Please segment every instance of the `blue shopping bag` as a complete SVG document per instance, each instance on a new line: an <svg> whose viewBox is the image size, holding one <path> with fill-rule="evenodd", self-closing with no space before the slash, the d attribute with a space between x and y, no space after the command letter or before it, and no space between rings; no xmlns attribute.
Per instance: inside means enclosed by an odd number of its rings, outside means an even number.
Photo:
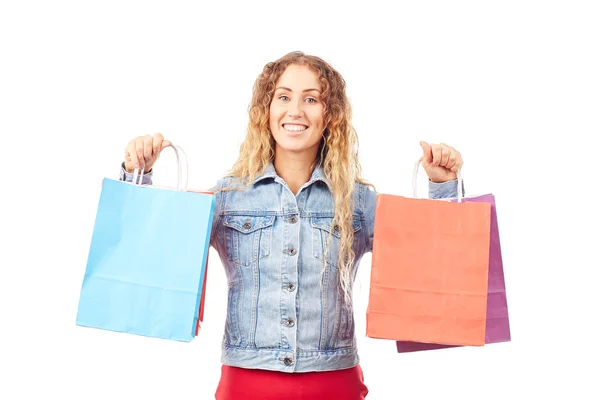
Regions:
<svg viewBox="0 0 600 400"><path fill-rule="evenodd" d="M85 273L81 289L76 324L81 326L158 338L189 342L195 337L199 321L214 208L214 195L210 193L187 192L187 183L182 185L182 165L180 161L183 151L176 146L172 146L176 151L179 167L178 185L176 190L119 181L106 178L103 182Z"/></svg>

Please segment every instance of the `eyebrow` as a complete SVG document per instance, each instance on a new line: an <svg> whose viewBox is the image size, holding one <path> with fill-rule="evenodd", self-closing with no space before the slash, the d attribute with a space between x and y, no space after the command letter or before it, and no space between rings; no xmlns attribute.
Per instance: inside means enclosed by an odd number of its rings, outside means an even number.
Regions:
<svg viewBox="0 0 600 400"><path fill-rule="evenodd" d="M301 92L306 92L315 91L321 93L321 91L317 89L313 88L309 89L306 89ZM287 91L292 92L292 90L286 87L277 87L276 90L282 89Z"/></svg>

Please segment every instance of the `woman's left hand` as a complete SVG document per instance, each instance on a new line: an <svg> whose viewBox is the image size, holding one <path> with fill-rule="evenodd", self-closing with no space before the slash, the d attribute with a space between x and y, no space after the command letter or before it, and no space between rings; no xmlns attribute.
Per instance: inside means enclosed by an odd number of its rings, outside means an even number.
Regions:
<svg viewBox="0 0 600 400"><path fill-rule="evenodd" d="M429 178L432 182L439 183L445 182L457 179L457 171L463 166L463 161L460 152L450 146L443 143L437 144L432 144L422 141L420 143L423 150L423 157L421 162Z"/></svg>

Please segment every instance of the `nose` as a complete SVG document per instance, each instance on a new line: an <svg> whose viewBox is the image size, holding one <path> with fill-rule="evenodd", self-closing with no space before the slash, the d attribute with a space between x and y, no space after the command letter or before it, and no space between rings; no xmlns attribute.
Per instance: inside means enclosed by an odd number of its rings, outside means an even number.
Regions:
<svg viewBox="0 0 600 400"><path fill-rule="evenodd" d="M288 111L288 116L291 118L298 118L302 116L303 115L303 111L302 104L300 101L291 101L289 102Z"/></svg>

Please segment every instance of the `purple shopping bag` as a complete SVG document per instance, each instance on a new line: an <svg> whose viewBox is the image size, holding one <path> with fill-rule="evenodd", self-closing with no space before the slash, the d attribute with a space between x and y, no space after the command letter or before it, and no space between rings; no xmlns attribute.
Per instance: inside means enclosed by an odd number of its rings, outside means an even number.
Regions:
<svg viewBox="0 0 600 400"><path fill-rule="evenodd" d="M503 342L507 342L511 340L505 281L498 226L495 199L492 194L480 195L482 196L466 197L462 198L462 202L485 202L491 204L491 216L490 249L487 304L485 344ZM427 343L404 341L396 341L397 353L411 352L458 347L463 347L456 345L446 345ZM458 201L453 198L453 202Z"/></svg>

